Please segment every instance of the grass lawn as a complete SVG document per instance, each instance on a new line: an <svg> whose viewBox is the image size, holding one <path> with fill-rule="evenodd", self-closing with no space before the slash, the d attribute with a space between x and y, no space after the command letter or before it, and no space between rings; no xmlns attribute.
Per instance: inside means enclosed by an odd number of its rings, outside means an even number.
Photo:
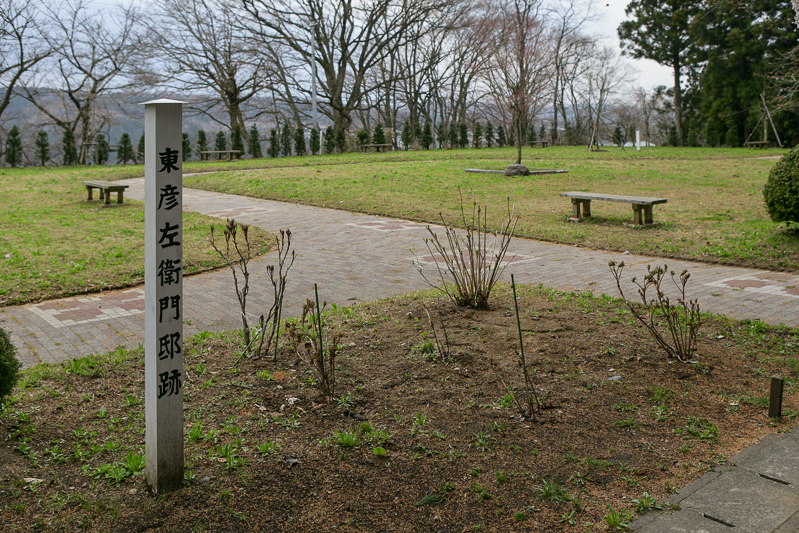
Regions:
<svg viewBox="0 0 799 533"><path fill-rule="evenodd" d="M698 366L669 360L619 300L520 286L519 301L524 342L542 408L536 420L521 419L497 375L517 391L522 381L516 355L519 340L509 287L495 289L490 310L474 311L437 303L432 291L336 309L326 316L326 328L343 331L335 400L327 403L314 385L314 376L283 342L277 360L247 359L236 365L240 333L200 334L186 342L184 372L185 486L171 493L150 497L143 478L144 430L143 353L138 349L26 369L11 400L0 404L0 524L10 531L393 531L615 531L737 452L771 433L787 431L796 426L799 330L707 316L698 336ZM775 373L786 377L785 414L779 421L767 417L769 377ZM448 357L436 352L425 305L438 325L444 322L451 342Z"/></svg>
<svg viewBox="0 0 799 533"><path fill-rule="evenodd" d="M143 166L133 167L109 167L0 169L0 302L1 306L135 285L143 282L144 268L144 203L127 199L122 207L101 208L98 202L88 203L82 181L88 179L114 179L143 175ZM223 266L222 262L208 241L210 223L220 223L218 219L192 213L184 213L184 272L189 274ZM251 231L258 254L268 250L272 242L271 237L263 230Z"/></svg>
<svg viewBox="0 0 799 533"><path fill-rule="evenodd" d="M513 149L445 150L250 160L229 163L187 163L188 172L223 168L236 171L185 176L185 186L430 222L436 222L441 212L449 221L457 218L460 188L468 204L475 200L489 206L489 216L499 221L509 197L520 219L516 232L525 237L610 250L628 250L635 253L780 270L799 269L799 237L769 220L761 193L770 169L784 150L704 149L649 148L642 151L610 149L600 153L589 153L582 147L556 147L544 149L526 149L524 162L531 168L566 168L570 173L510 178L500 175L464 173L465 168L503 169L513 158ZM571 190L668 198L668 203L654 207L655 227L639 230L624 225L633 221L631 205L594 201L593 218L576 225L564 222L571 212L570 200L559 197L559 193ZM268 168L251 170L258 165Z"/></svg>

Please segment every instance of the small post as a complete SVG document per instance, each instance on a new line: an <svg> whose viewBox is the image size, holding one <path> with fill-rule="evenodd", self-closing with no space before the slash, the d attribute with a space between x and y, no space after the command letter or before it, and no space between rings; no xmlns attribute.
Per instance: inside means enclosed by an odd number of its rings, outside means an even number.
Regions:
<svg viewBox="0 0 799 533"><path fill-rule="evenodd" d="M181 487L184 475L183 424L183 340L182 243L183 239L182 216L182 102L170 100L156 100L145 103L145 349L145 431L146 480L153 494Z"/></svg>
<svg viewBox="0 0 799 533"><path fill-rule="evenodd" d="M784 379L778 376L773 376L771 379L770 390L769 413L769 418L777 418L781 417L781 413L783 394Z"/></svg>
<svg viewBox="0 0 799 533"><path fill-rule="evenodd" d="M641 148L640 143L640 130L636 130L636 150L640 152Z"/></svg>

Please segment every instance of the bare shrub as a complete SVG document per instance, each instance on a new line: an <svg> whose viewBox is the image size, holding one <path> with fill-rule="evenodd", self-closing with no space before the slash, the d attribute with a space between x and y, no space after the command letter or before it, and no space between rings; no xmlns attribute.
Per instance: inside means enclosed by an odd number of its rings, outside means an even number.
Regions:
<svg viewBox="0 0 799 533"><path fill-rule="evenodd" d="M514 215L509 200L507 218L499 229L492 232L487 228L487 209L474 202L471 214L471 219L467 219L461 194L460 202L461 222L465 229L461 230L447 223L440 213L441 222L445 230L445 239L440 239L437 233L428 224L427 229L430 235L425 241L428 251L435 260L438 255L443 259L444 267L437 259L435 262L441 286L432 283L424 273L417 259L416 265L420 273L430 285L443 291L456 305L478 309L487 309L490 293L506 266L503 262L516 227L517 219ZM489 244L489 233L494 238Z"/></svg>
<svg viewBox="0 0 799 533"><path fill-rule="evenodd" d="M249 226L237 223L232 219L228 219L223 232L225 244L223 249L217 245L213 226L211 226L210 241L213 247L233 273L234 286L240 309L245 347L241 357L253 355L268 355L274 346L274 358L277 359L277 343L287 276L295 260L295 253L291 248L291 233L290 229L282 230L275 239L278 254L277 265L268 265L267 270L273 289L273 301L267 313L260 315L257 327L251 327L248 319L247 308L247 299L250 288L249 264L251 257L251 247L248 234Z"/></svg>
<svg viewBox="0 0 799 533"><path fill-rule="evenodd" d="M298 356L313 372L317 382L317 386L330 402L335 397L336 381L336 358L341 348L339 342L343 336L342 332L331 333L325 331L323 312L326 302L320 307L317 287L315 283L315 301L308 299L303 307L302 315L299 322L288 322L286 326L287 333Z"/></svg>
<svg viewBox="0 0 799 533"><path fill-rule="evenodd" d="M665 350L668 356L677 359L681 362L696 362L691 359L697 347L697 335L701 322L700 308L696 299L686 299L686 286L691 275L684 269L677 279L675 271L669 271L667 265L652 267L647 264L647 273L642 284L634 276L631 281L637 286L643 308L634 305L626 298L621 287L621 278L624 262L609 261L609 267L614 277L620 295L635 318L647 328L658 345ZM679 293L676 306L663 291L663 284L668 274ZM659 325L661 317L665 324L665 328Z"/></svg>
<svg viewBox="0 0 799 533"><path fill-rule="evenodd" d="M442 361L446 361L451 357L449 337L441 312L440 306L437 301L436 309L438 316L441 334L441 336L429 311L427 306L423 305L423 308L426 314L433 333L434 340L438 357Z"/></svg>

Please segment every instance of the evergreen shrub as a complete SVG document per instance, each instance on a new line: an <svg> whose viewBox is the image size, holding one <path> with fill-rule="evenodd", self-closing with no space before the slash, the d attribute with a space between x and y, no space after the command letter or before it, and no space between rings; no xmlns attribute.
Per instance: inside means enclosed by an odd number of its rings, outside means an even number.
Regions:
<svg viewBox="0 0 799 533"><path fill-rule="evenodd" d="M799 225L799 146L796 146L772 167L763 192L767 210L773 221L778 222L791 222Z"/></svg>

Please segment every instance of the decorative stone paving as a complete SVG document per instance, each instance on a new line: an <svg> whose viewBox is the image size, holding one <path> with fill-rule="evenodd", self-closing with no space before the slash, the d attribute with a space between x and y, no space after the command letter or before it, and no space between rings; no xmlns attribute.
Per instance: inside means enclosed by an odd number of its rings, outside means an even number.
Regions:
<svg viewBox="0 0 799 533"><path fill-rule="evenodd" d="M285 316L299 315L304 300L313 293L314 282L319 284L320 298L343 306L429 287L413 263L417 259L426 272L435 271L435 260L425 245L426 225L414 222L184 188L184 209L236 220L275 232L290 227L297 258L288 279ZM26 367L42 361L53 362L116 349L120 346L134 347L143 341L143 287L15 307L0 308L0 320L9 332ZM702 310L740 318L759 319L769 323L799 326L799 276L781 273L671 260L667 260L669 267L677 271L690 270L689 297L699 299ZM610 260L625 261L624 280L643 275L647 264L663 264L661 259L514 238L509 253L504 280L513 273L519 283L540 284L560 290L617 295L616 285L607 265ZM185 335L239 327L241 323L230 272L226 269L188 277L184 286ZM251 289L248 308L255 319L271 301L271 287L265 267L274 261L274 253L251 261ZM144 179L127 180L130 198L142 200ZM624 288L630 298L636 295L635 287L626 280Z"/></svg>

